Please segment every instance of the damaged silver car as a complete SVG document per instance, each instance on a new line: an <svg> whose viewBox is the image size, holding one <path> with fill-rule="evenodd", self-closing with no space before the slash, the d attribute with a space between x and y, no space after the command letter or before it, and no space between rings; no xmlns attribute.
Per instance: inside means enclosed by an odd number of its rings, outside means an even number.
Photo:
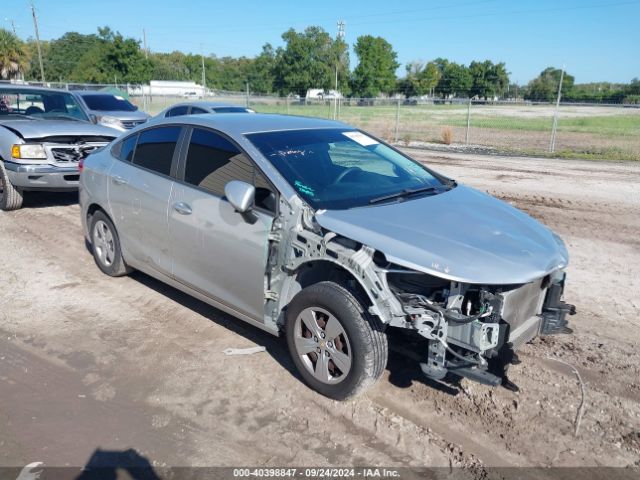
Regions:
<svg viewBox="0 0 640 480"><path fill-rule="evenodd" d="M334 399L346 399L373 384L384 372L390 345L418 362L426 376L442 381L447 374L516 389L505 373L509 364L517 361L516 349L540 334L569 332L566 316L576 309L562 301L568 255L563 241L554 232L508 204L447 178L368 134L336 121L274 115L207 114L157 120L137 128L105 149L86 158L80 184L81 218L98 267L112 277L138 269L275 335L285 334L293 361L305 382L319 392Z"/></svg>

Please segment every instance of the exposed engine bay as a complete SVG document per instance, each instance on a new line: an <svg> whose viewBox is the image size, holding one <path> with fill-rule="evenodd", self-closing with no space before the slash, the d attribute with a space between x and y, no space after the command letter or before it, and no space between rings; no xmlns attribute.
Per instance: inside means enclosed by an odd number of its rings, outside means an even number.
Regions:
<svg viewBox="0 0 640 480"><path fill-rule="evenodd" d="M565 275L563 271L557 271L531 283L518 285L475 285L449 281L418 272L405 272L401 270L389 270L387 274L388 283L400 301L415 330L429 341L427 360L420 362L422 371L429 377L440 381L449 372L493 386L502 384L510 388L516 387L506 376L507 366L518 361L515 350L539 334L568 333L566 315L575 313L575 307L561 301Z"/></svg>

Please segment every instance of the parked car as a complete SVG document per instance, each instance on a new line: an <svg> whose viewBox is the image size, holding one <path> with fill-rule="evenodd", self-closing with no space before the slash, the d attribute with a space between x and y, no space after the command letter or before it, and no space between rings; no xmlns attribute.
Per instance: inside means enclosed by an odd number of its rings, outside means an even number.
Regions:
<svg viewBox="0 0 640 480"><path fill-rule="evenodd" d="M247 107L230 104L206 101L200 101L198 102L178 103L160 112L157 116L159 118L163 118L175 116L210 113L255 113L255 111Z"/></svg>
<svg viewBox="0 0 640 480"><path fill-rule="evenodd" d="M125 131L145 122L150 118L149 114L138 110L138 107L133 104L123 97L110 93L95 91L87 91L81 90L73 92L89 114L91 119L96 123L110 127L121 131Z"/></svg>
<svg viewBox="0 0 640 480"><path fill-rule="evenodd" d="M515 387L506 379L506 366L516 358L513 351L539 334L568 332L566 316L575 309L561 300L569 254L560 236L509 204L447 178L370 135L339 122L293 116L212 114L163 119L137 128L106 149L87 157L81 177L80 203L84 231L98 267L109 276L120 276L136 268L274 335L284 332L294 364L307 384L328 397L342 400L365 389L381 376L387 362L388 334L400 341L401 350L419 361L423 371L429 378L442 379L449 372L488 384Z"/></svg>
<svg viewBox="0 0 640 480"><path fill-rule="evenodd" d="M202 94L195 91L186 91L188 92L184 92L182 95L183 98L192 99L202 98Z"/></svg>
<svg viewBox="0 0 640 480"><path fill-rule="evenodd" d="M35 190L64 191L77 190L79 178L78 163L90 153L102 147L119 135L117 130L92 124L87 113L74 95L62 90L5 84L0 84L0 209L5 211L21 208L25 192Z"/></svg>

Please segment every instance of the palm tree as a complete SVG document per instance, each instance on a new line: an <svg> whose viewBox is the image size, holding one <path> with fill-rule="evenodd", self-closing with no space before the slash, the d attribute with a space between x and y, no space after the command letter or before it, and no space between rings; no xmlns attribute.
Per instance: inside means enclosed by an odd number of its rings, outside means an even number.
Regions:
<svg viewBox="0 0 640 480"><path fill-rule="evenodd" d="M20 78L25 69L28 58L27 51L24 44L16 35L5 29L0 28L0 79L9 79Z"/></svg>

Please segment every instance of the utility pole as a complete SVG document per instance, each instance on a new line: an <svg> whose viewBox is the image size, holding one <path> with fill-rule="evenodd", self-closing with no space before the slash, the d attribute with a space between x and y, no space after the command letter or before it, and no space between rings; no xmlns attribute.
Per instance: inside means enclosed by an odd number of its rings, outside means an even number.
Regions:
<svg viewBox="0 0 640 480"><path fill-rule="evenodd" d="M41 75L41 80L44 85L45 81L45 78L43 64L42 54L40 41L39 34L37 17L33 1L31 3L31 7L34 24L35 33L36 37L37 48L39 59L39 63Z"/></svg>
<svg viewBox="0 0 640 480"><path fill-rule="evenodd" d="M555 109L554 114L551 139L550 146L550 151L552 154L555 150L556 135L558 118L559 109L559 105L561 97L563 78L564 76L565 66L563 65L561 73L560 81L559 83Z"/></svg>
<svg viewBox="0 0 640 480"><path fill-rule="evenodd" d="M202 72L202 87L203 89L202 94L203 98L205 97L206 93L206 82L205 65L202 44L201 45L201 52Z"/></svg>
<svg viewBox="0 0 640 480"><path fill-rule="evenodd" d="M144 27L143 30L143 42L145 54L145 58L148 59L148 49L147 42L146 31Z"/></svg>
<svg viewBox="0 0 640 480"><path fill-rule="evenodd" d="M341 54L339 54L337 58L335 72L335 79L334 102L334 114L333 119L336 120L338 115L338 73L339 67L341 60ZM345 32L345 23L342 19L337 22L338 31L337 34L337 40L342 41L344 40Z"/></svg>
<svg viewBox="0 0 640 480"><path fill-rule="evenodd" d="M249 108L250 100L249 80L247 78L246 83L246 107Z"/></svg>
<svg viewBox="0 0 640 480"><path fill-rule="evenodd" d="M467 122L465 134L465 144L468 144L469 142L470 120L471 110L471 102L472 104L471 98L469 98L468 103L467 118Z"/></svg>

